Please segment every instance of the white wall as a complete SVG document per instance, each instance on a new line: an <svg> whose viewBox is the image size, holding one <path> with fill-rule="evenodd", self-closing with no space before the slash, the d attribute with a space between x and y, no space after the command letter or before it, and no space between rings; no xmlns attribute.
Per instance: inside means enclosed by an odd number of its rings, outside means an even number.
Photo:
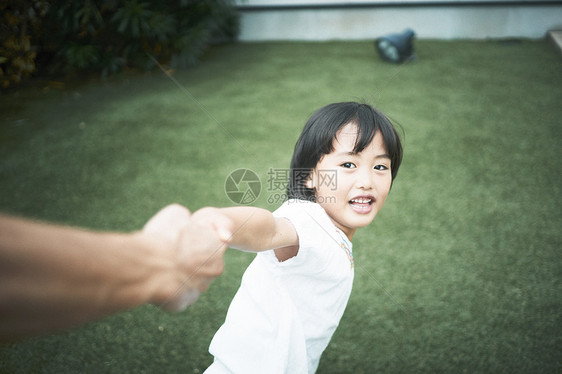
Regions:
<svg viewBox="0 0 562 374"><path fill-rule="evenodd" d="M439 4L415 6L415 1L406 2L407 4L392 6L391 2L396 0L387 1L385 6L369 6L355 1L353 6L336 6L325 1L317 0L313 3L296 0L280 0L273 3L266 0L246 0L240 3L241 21L240 41L282 40L351 40L372 39L391 32L400 32L407 28L413 28L418 38L445 39L467 38L471 39L520 37L525 38L542 38L550 29L562 29L562 3L532 5L528 2L520 3L483 5L473 1L474 5L464 1L463 5ZM314 6L320 3L331 6ZM267 7L272 5L277 5L271 9ZM345 1L339 1L340 5Z"/></svg>

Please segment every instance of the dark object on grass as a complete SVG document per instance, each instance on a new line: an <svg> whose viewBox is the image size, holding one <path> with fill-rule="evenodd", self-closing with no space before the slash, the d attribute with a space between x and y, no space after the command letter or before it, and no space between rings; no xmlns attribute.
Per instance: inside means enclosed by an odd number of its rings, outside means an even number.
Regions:
<svg viewBox="0 0 562 374"><path fill-rule="evenodd" d="M398 63L408 60L414 57L413 52L413 39L416 33L412 30L408 29L400 34L391 34L378 38L375 42L375 46L379 53L382 59L389 62Z"/></svg>

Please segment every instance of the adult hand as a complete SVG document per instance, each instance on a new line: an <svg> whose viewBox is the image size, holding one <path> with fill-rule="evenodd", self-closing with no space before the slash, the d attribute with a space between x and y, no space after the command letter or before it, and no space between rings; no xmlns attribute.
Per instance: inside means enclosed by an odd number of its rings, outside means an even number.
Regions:
<svg viewBox="0 0 562 374"><path fill-rule="evenodd" d="M161 246L175 263L174 271L167 275L172 278L164 300L158 300L155 304L168 311L181 311L196 301L201 291L206 290L214 278L222 274L224 267L223 256L232 235L232 224L229 219L221 215L215 217L212 224L205 224L193 221L189 209L177 204L172 204L162 209L147 222L142 231L143 235L150 235L154 240L158 240L166 245Z"/></svg>

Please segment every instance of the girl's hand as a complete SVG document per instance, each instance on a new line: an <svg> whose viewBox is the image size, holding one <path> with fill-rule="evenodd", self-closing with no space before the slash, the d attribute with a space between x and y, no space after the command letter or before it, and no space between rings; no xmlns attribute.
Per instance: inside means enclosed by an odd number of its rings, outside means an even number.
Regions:
<svg viewBox="0 0 562 374"><path fill-rule="evenodd" d="M204 207L195 212L191 217L191 220L197 224L201 225L206 226L213 229L217 234L222 241L229 242L232 238L232 222L227 216L223 214L219 208L211 207ZM227 221L230 225L226 226Z"/></svg>

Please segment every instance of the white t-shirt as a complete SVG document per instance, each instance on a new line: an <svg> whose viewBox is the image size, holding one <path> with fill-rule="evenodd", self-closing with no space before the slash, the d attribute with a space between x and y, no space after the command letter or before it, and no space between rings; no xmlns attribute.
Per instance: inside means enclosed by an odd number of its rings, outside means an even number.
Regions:
<svg viewBox="0 0 562 374"><path fill-rule="evenodd" d="M273 250L258 253L243 275L241 285L230 306L224 323L212 340L209 351L215 358L214 363L207 369L206 374L223 373L248 374L315 373L320 357L327 346L343 314L351 292L354 274L351 242L332 222L322 207L318 204L301 200L289 200L273 213L275 217L287 217L295 228L299 239L299 249L296 256L283 262L278 261Z"/></svg>

